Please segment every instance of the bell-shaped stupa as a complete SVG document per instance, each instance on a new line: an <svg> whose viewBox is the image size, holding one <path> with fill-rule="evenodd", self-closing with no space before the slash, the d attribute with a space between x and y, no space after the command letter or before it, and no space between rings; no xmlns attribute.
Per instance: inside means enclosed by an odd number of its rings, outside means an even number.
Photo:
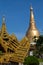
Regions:
<svg viewBox="0 0 43 65"><path fill-rule="evenodd" d="M34 18L33 9L31 5L30 10L30 22L29 27L26 33L26 35L31 43L32 41L33 43L33 38L36 37L37 39L40 35L40 34L36 26Z"/></svg>

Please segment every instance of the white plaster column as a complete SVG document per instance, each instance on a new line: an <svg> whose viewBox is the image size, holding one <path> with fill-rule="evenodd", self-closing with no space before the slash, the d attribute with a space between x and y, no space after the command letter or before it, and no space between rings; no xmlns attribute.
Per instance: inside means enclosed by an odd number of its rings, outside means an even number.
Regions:
<svg viewBox="0 0 43 65"><path fill-rule="evenodd" d="M19 65L23 65L23 63L19 63Z"/></svg>

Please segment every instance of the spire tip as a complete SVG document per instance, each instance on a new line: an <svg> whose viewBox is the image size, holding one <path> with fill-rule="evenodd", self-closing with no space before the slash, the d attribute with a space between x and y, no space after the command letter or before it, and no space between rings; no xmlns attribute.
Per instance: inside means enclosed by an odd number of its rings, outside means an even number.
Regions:
<svg viewBox="0 0 43 65"><path fill-rule="evenodd" d="M5 23L5 16L2 17L2 22Z"/></svg>
<svg viewBox="0 0 43 65"><path fill-rule="evenodd" d="M32 5L30 6L30 10L33 10Z"/></svg>

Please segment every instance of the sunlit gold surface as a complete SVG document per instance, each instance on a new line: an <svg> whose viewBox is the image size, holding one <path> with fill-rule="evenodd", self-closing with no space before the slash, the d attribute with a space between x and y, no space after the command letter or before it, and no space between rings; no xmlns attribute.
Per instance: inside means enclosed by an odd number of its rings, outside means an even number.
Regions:
<svg viewBox="0 0 43 65"><path fill-rule="evenodd" d="M0 31L0 45L1 45L0 49L2 49L3 48L4 51L6 51L1 53L0 53L0 63L8 63L8 62L13 61L13 62L21 62L22 63L24 60L25 57L26 57L29 49L30 45L27 37L25 37L21 41L18 41L18 40L14 34L10 35L10 34L8 34L7 30L6 31L5 18L4 18L4 21L2 20L3 22L2 22L2 27ZM1 52L2 50L0 50ZM1 47L3 47L1 48Z"/></svg>
<svg viewBox="0 0 43 65"><path fill-rule="evenodd" d="M29 27L26 33L26 35L30 41L31 43L33 40L34 35L35 36L38 37L40 35L38 30L37 30L34 18L33 9L31 5L30 10L30 22Z"/></svg>

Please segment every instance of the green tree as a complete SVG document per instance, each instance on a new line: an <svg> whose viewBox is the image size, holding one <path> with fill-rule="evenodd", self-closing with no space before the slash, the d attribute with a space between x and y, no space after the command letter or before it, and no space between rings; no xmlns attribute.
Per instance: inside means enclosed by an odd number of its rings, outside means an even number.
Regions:
<svg viewBox="0 0 43 65"><path fill-rule="evenodd" d="M39 35L39 39L35 42L37 43L36 46L40 53L43 52L43 35L41 35L40 37Z"/></svg>
<svg viewBox="0 0 43 65"><path fill-rule="evenodd" d="M36 41L37 45L37 46L41 46L43 43L43 35L40 35L38 40Z"/></svg>
<svg viewBox="0 0 43 65"><path fill-rule="evenodd" d="M24 61L24 65L39 65L39 62L37 58L33 56L29 56L25 58Z"/></svg>
<svg viewBox="0 0 43 65"><path fill-rule="evenodd" d="M43 35L40 35L38 39L36 40L34 36L34 40L36 43L36 51L33 51L36 53L34 55L38 57L41 57L41 54L43 54Z"/></svg>

